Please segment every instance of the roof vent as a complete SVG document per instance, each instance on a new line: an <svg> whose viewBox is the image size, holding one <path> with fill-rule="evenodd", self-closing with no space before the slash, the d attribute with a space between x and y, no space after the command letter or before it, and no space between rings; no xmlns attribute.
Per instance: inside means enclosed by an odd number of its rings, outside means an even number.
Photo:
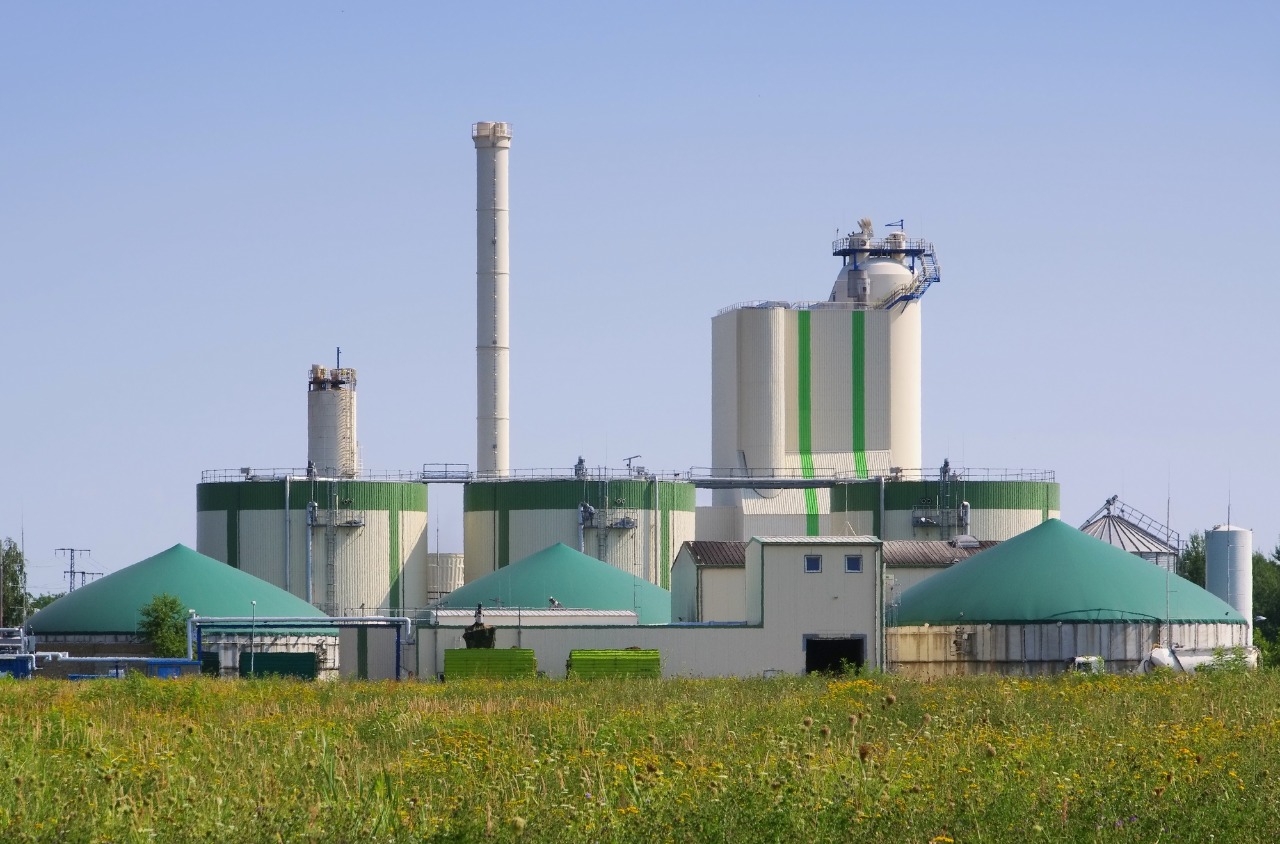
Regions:
<svg viewBox="0 0 1280 844"><path fill-rule="evenodd" d="M966 534L961 534L954 537L949 541L952 546L958 548L971 549L979 547L979 542L974 536Z"/></svg>

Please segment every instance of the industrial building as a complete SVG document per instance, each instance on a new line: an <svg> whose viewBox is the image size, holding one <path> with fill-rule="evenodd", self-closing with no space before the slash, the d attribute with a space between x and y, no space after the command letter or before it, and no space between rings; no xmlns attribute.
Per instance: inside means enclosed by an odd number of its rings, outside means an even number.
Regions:
<svg viewBox="0 0 1280 844"><path fill-rule="evenodd" d="M747 543L744 564L746 618L730 623L645 625L567 624L556 626L522 626L507 609L506 625L497 629L496 648L521 647L535 651L538 669L553 677L564 677L570 652L576 649L651 649L660 651L663 677L755 676L861 667L883 668L883 570L879 540L873 537L756 537ZM464 613L460 616L442 616L420 623L416 630L418 676L431 677L443 672L445 650L456 647L460 634L473 620Z"/></svg>
<svg viewBox="0 0 1280 844"><path fill-rule="evenodd" d="M672 620L680 622L725 622L740 621L746 618L745 560L747 543L740 541L699 540L685 543L681 549L672 568L671 604Z"/></svg>
<svg viewBox="0 0 1280 844"><path fill-rule="evenodd" d="M1207 605L1166 612L1164 638L1152 638L1151 583L1060 534L1060 489L1053 472L952 467L924 468L921 408L922 298L942 277L933 244L907 236L901 220L879 238L869 218L831 245L842 264L827 298L817 301L751 301L727 307L712 319L711 467L676 471L593 469L513 470L510 449L510 124L479 121L470 133L476 152L476 464L375 478L362 473L355 430L356 373L353 369L312 367L308 383L308 464L305 469L206 473L198 489L198 544L202 552L270 581L334 615L400 614L421 607L417 673L434 677L478 603L499 628L499 646L532 646L548 673L557 673L572 648L648 648L662 651L666 675L756 674L827 669L839 663L898 667L926 675L1055 663L1065 651L1095 648L1126 665L1174 632L1193 643L1248 641L1247 613L1209 622ZM1012 584L1035 575L1038 590L1086 602L1044 617L1039 606L1004 619L929 621L940 612L921 596L941 595L963 603L979 592L1002 594L980 571L998 571ZM463 483L463 554L430 554L426 545L428 483ZM953 635L949 657L936 653L937 625L996 627L1018 624L1018 650L1009 631L982 634L993 643L979 661L954 641L978 642L978 627ZM1095 590L1083 596L1051 584L1070 575L1071 565L1082 566ZM1222 592L1243 599L1240 567L1223 564ZM1071 625L1051 659L1040 624ZM1238 559L1239 538L1226 542L1221 557ZM884 646L885 613L894 627L894 647ZM696 506L696 489L710 489L710 506ZM1089 616L1098 607L1119 616Z"/></svg>
<svg viewBox="0 0 1280 844"><path fill-rule="evenodd" d="M676 621L705 622L733 622L745 618L746 586L746 542L704 541L687 542L678 555L672 574L672 619ZM949 540L883 540L881 546L884 574L883 588L888 607L896 606L898 597L909 588L979 552L998 545L995 541L980 541L962 534Z"/></svg>

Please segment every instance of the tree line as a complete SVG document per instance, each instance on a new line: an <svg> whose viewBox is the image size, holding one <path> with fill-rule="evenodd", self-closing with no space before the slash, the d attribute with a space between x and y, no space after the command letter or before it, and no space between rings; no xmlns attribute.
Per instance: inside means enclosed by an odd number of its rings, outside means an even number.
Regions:
<svg viewBox="0 0 1280 844"><path fill-rule="evenodd" d="M0 539L0 626L20 627L30 615L62 596L63 593L33 595L26 591L26 561L20 546L11 538Z"/></svg>

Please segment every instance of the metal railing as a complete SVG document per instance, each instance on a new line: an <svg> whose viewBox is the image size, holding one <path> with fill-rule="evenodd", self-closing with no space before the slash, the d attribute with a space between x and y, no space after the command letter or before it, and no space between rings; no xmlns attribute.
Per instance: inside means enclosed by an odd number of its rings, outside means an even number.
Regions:
<svg viewBox="0 0 1280 844"><path fill-rule="evenodd" d="M880 476L859 479L855 470L815 467L806 479L804 470L797 468L692 467L687 474L688 479L696 482L715 479L726 480L830 480L834 482L878 482ZM1038 470L971 467L950 469L946 478L947 482L981 481L1027 481L1054 482L1056 478L1054 470ZM940 481L939 470L920 468L890 469L883 477L890 481Z"/></svg>
<svg viewBox="0 0 1280 844"><path fill-rule="evenodd" d="M304 467L278 468L246 468L237 469L213 469L203 470L201 474L201 483L214 483L256 481L280 481L288 478L294 480L345 481L349 480L362 481L388 481L419 482L423 479L419 471L409 470L363 471L352 477L335 477L314 471L308 476L308 469Z"/></svg>
<svg viewBox="0 0 1280 844"><path fill-rule="evenodd" d="M717 311L717 316L737 310L750 309L779 308L789 310L868 310L868 305L849 301L834 301L826 300L808 301L748 300L724 307Z"/></svg>
<svg viewBox="0 0 1280 844"><path fill-rule="evenodd" d="M314 477L319 481L390 481L428 483L498 482L519 481L576 480L587 482L627 480L678 482L776 480L827 480L833 482L878 480L879 476L859 479L855 471L816 466L806 475L805 470L789 467L692 467L686 471L650 470L643 467L625 468L536 468L512 470L504 476L490 476L470 471L467 464L425 464L420 471L409 470L361 473L353 478ZM1056 482L1054 470L1044 470L968 467L950 469L947 479L952 482L975 481L1027 481ZM309 479L305 468L271 468L267 469L239 469L203 470L200 483L269 481ZM938 469L892 469L883 476L888 480L938 481Z"/></svg>
<svg viewBox="0 0 1280 844"><path fill-rule="evenodd" d="M900 240L885 238L867 238L859 234L852 234L832 241L832 254L852 251L890 254L918 254L934 251L933 244L925 239L911 238Z"/></svg>

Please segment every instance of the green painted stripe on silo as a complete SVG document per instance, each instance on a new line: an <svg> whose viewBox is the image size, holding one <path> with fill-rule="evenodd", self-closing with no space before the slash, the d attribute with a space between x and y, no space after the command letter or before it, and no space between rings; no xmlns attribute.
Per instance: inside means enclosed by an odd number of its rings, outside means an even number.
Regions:
<svg viewBox="0 0 1280 844"><path fill-rule="evenodd" d="M673 561L670 550L671 544L670 536L671 532L670 517L670 511L663 508L660 512L660 546L658 555L660 562L660 587L670 590L670 566Z"/></svg>
<svg viewBox="0 0 1280 844"><path fill-rule="evenodd" d="M956 505L961 500L968 501L973 508L988 509L1057 510L1060 496L1060 487L1056 482L1034 481L954 481L949 484L951 497ZM886 483L886 508L890 510L908 510L917 506L931 506L926 502L938 500L939 481L901 481Z"/></svg>
<svg viewBox="0 0 1280 844"><path fill-rule="evenodd" d="M240 569L239 552L239 510L235 509L226 510L226 518L227 564L236 569Z"/></svg>
<svg viewBox="0 0 1280 844"><path fill-rule="evenodd" d="M340 507L347 509L387 509L392 506L411 512L428 512L427 485L411 482L342 480L302 480L290 481L290 509L304 511L308 501L326 502L331 489L336 491ZM201 483L197 487L197 512L235 509L242 510L281 510L284 506L285 480Z"/></svg>
<svg viewBox="0 0 1280 844"><path fill-rule="evenodd" d="M498 567L505 567L511 562L510 557L510 510L504 508L497 511L498 527L498 559L497 563Z"/></svg>
<svg viewBox="0 0 1280 844"><path fill-rule="evenodd" d="M803 478L814 478L812 450L812 373L811 350L811 315L809 311L799 311L797 316L798 360L798 444ZM818 503L816 489L804 489L806 511L806 535L815 536L819 533Z"/></svg>
<svg viewBox="0 0 1280 844"><path fill-rule="evenodd" d="M540 481L480 481L467 484L464 488L464 512L481 512L495 510L575 510L583 500L597 509L605 507L616 508L655 509L654 483L646 480L566 480ZM661 509L694 512L696 507L696 492L692 483L659 481Z"/></svg>
<svg viewBox="0 0 1280 844"><path fill-rule="evenodd" d="M852 311L852 355L851 368L852 382L851 386L852 406L852 446L856 477L866 479L869 475L866 452L865 349L865 311Z"/></svg>

